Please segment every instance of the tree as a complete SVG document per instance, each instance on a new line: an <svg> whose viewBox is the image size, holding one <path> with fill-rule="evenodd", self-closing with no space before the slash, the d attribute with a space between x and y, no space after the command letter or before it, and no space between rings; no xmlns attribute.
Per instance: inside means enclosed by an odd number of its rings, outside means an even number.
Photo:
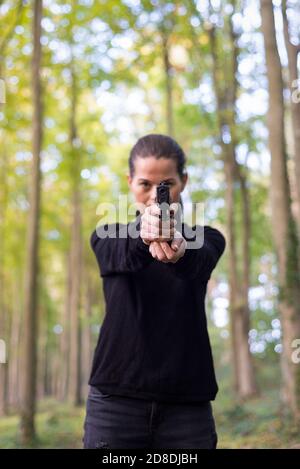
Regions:
<svg viewBox="0 0 300 469"><path fill-rule="evenodd" d="M11 312L5 295L5 291L7 287L7 279L5 273L5 263L6 239L5 235L6 215L8 204L8 179L7 175L9 166L8 159L7 147L3 138L1 150L0 173L0 186L1 190L0 195L0 338L5 339L6 345L7 362L0 367L0 383L2 383L0 390L0 414L6 414L8 410L8 383L9 371L10 341L9 341L11 325ZM15 27L21 19L21 15L23 11L23 1L20 0L16 6L12 21L8 23L7 27L0 43L0 79L5 81L5 62L6 50L13 35Z"/></svg>
<svg viewBox="0 0 300 469"><path fill-rule="evenodd" d="M225 188L227 237L227 247L229 263L229 296L233 368L234 374L234 387L237 394L242 400L254 396L257 392L253 362L249 348L248 337L250 326L250 312L248 300L248 292L250 284L249 275L250 253L249 248L250 226L250 216L249 199L246 180L246 173L237 161L236 152L238 141L236 126L236 105L238 84L237 79L237 65L239 50L237 46L238 36L233 27L232 16L238 7L233 0L230 16L226 20L226 39L222 31L222 43L226 40L228 41L228 53L221 53L220 38L216 24L212 21L207 21L207 35L208 33L212 65L212 77L217 109L217 126L224 165L226 189ZM242 251L238 253L238 241L236 215L237 205L237 196L236 191L237 183L241 190L243 230L242 235ZM239 256L242 261L242 270L241 275L238 268ZM209 10L209 17L214 18L211 4ZM197 9L193 7L193 12L201 20Z"/></svg>
<svg viewBox="0 0 300 469"><path fill-rule="evenodd" d="M300 100L297 94L297 90L299 86L299 80L300 78L297 65L297 60L300 49L300 42L296 45L291 42L288 19L287 16L287 4L286 0L282 0L282 10L284 33L284 37L288 60L289 85L290 89L290 95L291 113L293 134L294 152L295 178L296 182L296 194L298 209L298 214L297 218L298 226L298 233L300 237L300 157Z"/></svg>
<svg viewBox="0 0 300 469"><path fill-rule="evenodd" d="M288 177L284 127L283 80L280 59L277 47L273 5L269 0L261 0L262 33L263 33L269 93L268 126L269 134L269 145L271 156L271 182L270 186L271 196L273 234L278 262L278 279L280 291L278 308L280 313L283 333L283 348L281 356L282 378L282 396L283 400L293 413L296 419L300 419L300 370L299 365L292 362L293 341L300 337L300 288L299 269L297 252L298 244L296 229L291 210L290 186Z"/></svg>
<svg viewBox="0 0 300 469"><path fill-rule="evenodd" d="M70 308L70 359L69 370L70 374L69 391L70 398L75 405L79 405L81 402L80 367L81 351L80 347L81 341L80 312L80 300L81 284L82 252L81 225L81 192L80 175L81 171L80 142L76 123L78 91L76 85L76 76L72 58L71 69L71 105L70 128L69 138L71 153L70 151L72 179L71 181L72 187L72 199L71 203L72 211L71 241L70 252L70 269L69 273L70 279L69 283L70 287L70 298L69 302Z"/></svg>
<svg viewBox="0 0 300 469"><path fill-rule="evenodd" d="M30 444L35 436L35 424L34 419L36 407L36 381L37 359L37 304L38 282L38 256L39 234L40 202L41 183L40 160L40 155L42 144L42 127L43 129L42 114L41 63L42 51L40 37L41 39L42 0L35 0L33 6L33 46L32 69L32 92L33 108L32 131L32 159L30 193L30 206L28 218L27 247L27 255L25 271L25 289L23 333L24 344L23 353L23 366L22 370L23 374L21 404L21 438L23 444Z"/></svg>

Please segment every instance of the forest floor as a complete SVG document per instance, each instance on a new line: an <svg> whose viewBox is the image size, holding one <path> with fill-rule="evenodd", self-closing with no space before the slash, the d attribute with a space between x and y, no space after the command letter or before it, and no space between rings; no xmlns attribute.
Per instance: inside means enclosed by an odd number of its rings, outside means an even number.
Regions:
<svg viewBox="0 0 300 469"><path fill-rule="evenodd" d="M228 448L232 449L239 448L249 449L254 448L288 448L300 446L300 428L295 425L291 417L283 412L279 404L279 391L269 391L265 394L261 394L258 398L254 398L243 404L234 403L232 398L217 398L214 405L214 413L218 437L218 448Z"/></svg>
<svg viewBox="0 0 300 469"><path fill-rule="evenodd" d="M296 445L300 445L300 433L293 423L290 417L280 415L278 391L269 391L242 405L235 402L230 395L224 391L219 393L213 406L218 436L218 448L290 448ZM33 447L38 448L82 448L82 430L85 411L84 407L75 408L68 404L58 403L54 400L47 399L39 403L36 422L38 438ZM0 419L0 448L20 448L18 441L19 418L15 414Z"/></svg>

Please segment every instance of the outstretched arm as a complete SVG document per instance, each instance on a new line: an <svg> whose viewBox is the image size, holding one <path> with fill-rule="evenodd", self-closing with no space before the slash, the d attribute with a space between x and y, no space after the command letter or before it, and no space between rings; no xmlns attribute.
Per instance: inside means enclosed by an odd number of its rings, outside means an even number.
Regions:
<svg viewBox="0 0 300 469"><path fill-rule="evenodd" d="M177 237L173 241L170 247L167 243L153 241L150 246L150 251L154 258L168 264L169 268L178 276L185 279L191 279L199 277L204 281L208 280L219 259L224 251L226 242L224 237L221 232L207 225L203 227L204 231L204 236L203 245L195 249L187 249L187 244L184 235L176 232ZM175 250L175 245L178 248Z"/></svg>
<svg viewBox="0 0 300 469"><path fill-rule="evenodd" d="M128 225L121 225L117 223L115 226L116 230L116 237L113 238L108 236L104 238L98 236L97 230L94 230L90 239L90 244L95 254L102 277L117 274L138 272L154 260L149 251L149 246L144 243L140 235L136 238L132 238L128 233ZM102 231L112 227L112 225L102 225ZM127 237L120 237L121 231L123 235L127 231ZM137 225L137 230L140 228Z"/></svg>

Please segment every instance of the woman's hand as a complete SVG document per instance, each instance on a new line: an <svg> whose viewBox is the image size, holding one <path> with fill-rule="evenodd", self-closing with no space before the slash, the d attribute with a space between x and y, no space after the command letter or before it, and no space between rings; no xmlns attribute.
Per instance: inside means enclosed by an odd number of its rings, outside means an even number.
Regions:
<svg viewBox="0 0 300 469"><path fill-rule="evenodd" d="M146 208L141 218L141 224L140 235L144 243L149 245L152 241L162 242L172 240L174 237L176 221L173 216L174 212L172 213L169 221L163 221L159 218L161 211L158 205L154 204Z"/></svg>
<svg viewBox="0 0 300 469"><path fill-rule="evenodd" d="M184 255L187 245L187 243L180 232L175 231L174 235L174 239L172 241L171 246L166 242L162 242L152 241L150 244L149 250L154 258L165 263L172 262L170 263L175 263Z"/></svg>

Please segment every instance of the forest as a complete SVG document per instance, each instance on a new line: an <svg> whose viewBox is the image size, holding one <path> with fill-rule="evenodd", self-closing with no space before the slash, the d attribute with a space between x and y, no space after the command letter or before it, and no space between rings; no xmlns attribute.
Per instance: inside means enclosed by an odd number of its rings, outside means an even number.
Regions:
<svg viewBox="0 0 300 469"><path fill-rule="evenodd" d="M0 419L0 448L80 448L91 362L105 312L105 303L98 270L90 244L90 237L98 220L97 206L101 201L118 205L120 194L129 196L127 180L129 151L137 139L146 134L159 133L171 136L182 146L187 156L188 183L182 195L184 204L203 202L205 223L221 230L227 240L225 253L208 283L206 308L209 332L219 388L213 407L221 448L300 448L300 22L300 1L294 0L0 0Z"/></svg>

